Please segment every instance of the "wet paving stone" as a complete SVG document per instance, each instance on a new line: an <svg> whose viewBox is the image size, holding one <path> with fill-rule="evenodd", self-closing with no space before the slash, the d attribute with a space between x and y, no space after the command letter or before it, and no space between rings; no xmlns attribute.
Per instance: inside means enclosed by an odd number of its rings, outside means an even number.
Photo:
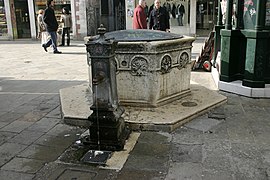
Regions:
<svg viewBox="0 0 270 180"><path fill-rule="evenodd" d="M3 166L0 168L3 170L13 171L18 172L31 173L33 174L37 172L43 166L45 162L43 161L33 159L21 158L15 158L13 159Z"/></svg>
<svg viewBox="0 0 270 180"><path fill-rule="evenodd" d="M15 179L14 180L18 179L19 180L31 180L33 179L35 175L34 174L26 173L17 172L4 170L0 170L0 177L5 177L5 179L11 180Z"/></svg>
<svg viewBox="0 0 270 180"><path fill-rule="evenodd" d="M182 163L185 162L201 163L202 161L202 145L195 145L177 144L173 144L171 149L171 161L176 162Z"/></svg>

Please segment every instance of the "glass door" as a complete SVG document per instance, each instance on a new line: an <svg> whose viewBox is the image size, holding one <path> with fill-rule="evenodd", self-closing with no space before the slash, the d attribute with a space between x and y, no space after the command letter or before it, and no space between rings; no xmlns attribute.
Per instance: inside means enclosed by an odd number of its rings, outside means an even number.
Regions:
<svg viewBox="0 0 270 180"><path fill-rule="evenodd" d="M15 1L14 2L15 10L16 22L17 26L17 30L18 38L29 38L31 37L30 24L29 16L28 5L27 0L17 0Z"/></svg>
<svg viewBox="0 0 270 180"><path fill-rule="evenodd" d="M198 0L197 3L196 21L197 29L201 29L212 30L217 21L218 5L218 1L216 0Z"/></svg>

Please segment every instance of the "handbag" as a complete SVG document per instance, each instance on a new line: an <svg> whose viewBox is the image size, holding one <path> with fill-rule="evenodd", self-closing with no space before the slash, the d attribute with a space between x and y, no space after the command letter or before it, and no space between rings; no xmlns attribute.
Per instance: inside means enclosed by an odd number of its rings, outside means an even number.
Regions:
<svg viewBox="0 0 270 180"><path fill-rule="evenodd" d="M40 31L42 32L46 31L46 27L45 24L41 23L40 26Z"/></svg>

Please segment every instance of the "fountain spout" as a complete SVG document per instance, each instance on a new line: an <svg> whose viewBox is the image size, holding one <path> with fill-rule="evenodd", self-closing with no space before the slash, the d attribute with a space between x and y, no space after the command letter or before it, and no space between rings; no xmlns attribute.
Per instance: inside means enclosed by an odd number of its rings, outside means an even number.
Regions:
<svg viewBox="0 0 270 180"><path fill-rule="evenodd" d="M85 142L85 144L89 144L92 149L105 150L109 151L120 150L124 149L125 142L130 132L128 128L125 124L123 117L121 117L124 112L123 108L119 106L119 102L117 92L116 73L115 54L115 50L118 43L112 38L105 38L104 33L105 35L106 30L102 25L98 30L99 35L92 39L88 41L86 45L88 54L88 63L91 67L91 80L88 81L93 83L89 86L92 87L93 97L93 105L89 108L93 111L88 119L91 123L89 128L90 132L90 137L88 142Z"/></svg>
<svg viewBox="0 0 270 180"><path fill-rule="evenodd" d="M93 85L97 85L101 83L105 80L105 76L106 77L104 72L101 71L100 70L92 80Z"/></svg>

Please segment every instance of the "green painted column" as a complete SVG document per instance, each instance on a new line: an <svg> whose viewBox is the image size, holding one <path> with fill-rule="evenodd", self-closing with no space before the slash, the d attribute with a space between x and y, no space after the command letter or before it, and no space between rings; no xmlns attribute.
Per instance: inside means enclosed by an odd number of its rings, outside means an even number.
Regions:
<svg viewBox="0 0 270 180"><path fill-rule="evenodd" d="M256 18L255 29L253 30L246 30L245 32L247 40L247 42L245 68L244 78L242 84L245 86L256 88L264 88L265 86L265 77L267 66L269 62L269 47L268 49L269 43L269 30L265 30L265 22L266 4L266 0L257 0L257 14Z"/></svg>
<svg viewBox="0 0 270 180"><path fill-rule="evenodd" d="M221 2L220 1L222 0L219 0L218 3L218 19L217 24L218 26L222 26L223 25L222 21L222 17L221 6Z"/></svg>
<svg viewBox="0 0 270 180"><path fill-rule="evenodd" d="M233 0L227 0L227 5L226 18L225 29L230 30L232 29L232 12L233 4Z"/></svg>
<svg viewBox="0 0 270 180"><path fill-rule="evenodd" d="M255 30L264 30L265 28L265 23L266 7L266 0L258 0L257 9L257 14L256 21Z"/></svg>
<svg viewBox="0 0 270 180"><path fill-rule="evenodd" d="M246 35L247 41L246 55L245 66L244 78L242 84L244 86L246 86L256 88L264 88L265 86L265 80L264 82L266 64L267 58L269 61L269 50L267 50L268 46L269 36L269 32L259 32L256 30L245 31Z"/></svg>
<svg viewBox="0 0 270 180"><path fill-rule="evenodd" d="M243 11L244 1L242 0L237 0L236 3L236 7L237 13L236 11L237 16L236 21L236 27L234 28L239 29L243 29L244 25L243 24Z"/></svg>
<svg viewBox="0 0 270 180"><path fill-rule="evenodd" d="M246 43L244 35L242 34L240 30L228 30L224 29L226 30L221 30L221 63L220 80L222 81L229 82L241 79L243 78L244 71Z"/></svg>
<svg viewBox="0 0 270 180"><path fill-rule="evenodd" d="M243 78L244 70L244 66L246 43L244 35L242 34L240 29L232 29L232 16L233 0L227 0L227 9L226 20L225 29L221 31L221 64L220 79L221 81L230 82L236 80L242 79Z"/></svg>
<svg viewBox="0 0 270 180"><path fill-rule="evenodd" d="M218 1L218 19L217 24L214 29L215 30L214 45L214 54L212 59L212 63L213 67L216 67L216 59L218 51L220 51L221 41L221 34L220 36L221 29L224 29L224 26L222 22L222 18L221 7L220 1Z"/></svg>

